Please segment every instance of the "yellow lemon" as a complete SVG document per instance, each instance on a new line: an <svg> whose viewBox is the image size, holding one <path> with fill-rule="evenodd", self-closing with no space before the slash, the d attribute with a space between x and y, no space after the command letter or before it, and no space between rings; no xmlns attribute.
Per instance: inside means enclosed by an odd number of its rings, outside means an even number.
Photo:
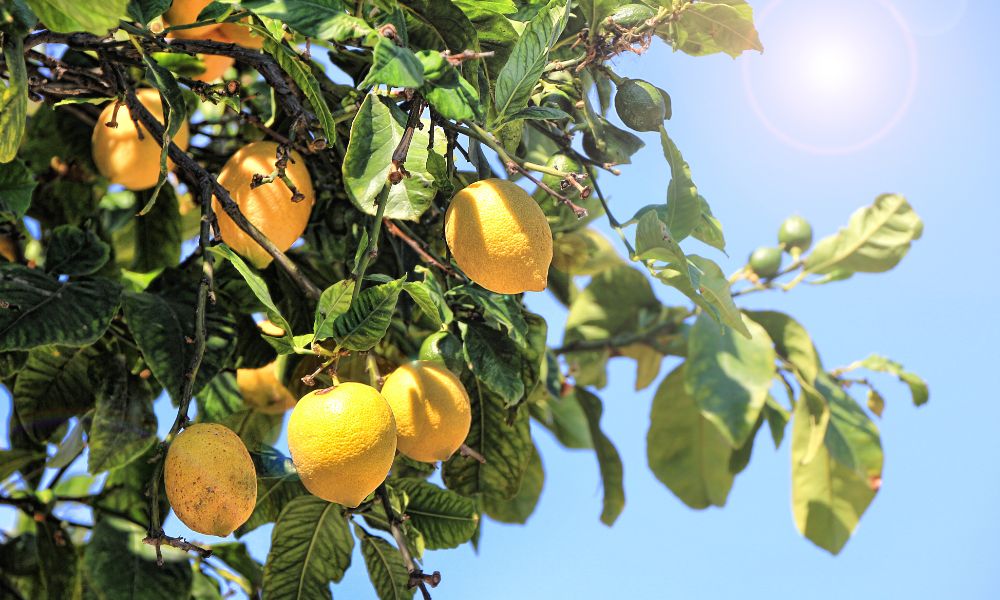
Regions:
<svg viewBox="0 0 1000 600"><path fill-rule="evenodd" d="M238 151L225 164L218 179L219 183L228 190L246 218L257 227L282 251L286 250L304 233L314 201L314 194L311 178L301 155L293 150L286 168L286 174L298 191L306 197L298 202L292 202L292 192L280 178L251 190L250 184L255 173L266 177L274 171L278 145L273 142L252 142ZM267 266L272 260L271 256L236 225L234 221L224 212L218 200L213 198L213 204L222 238L224 242L259 268Z"/></svg>
<svg viewBox="0 0 1000 600"><path fill-rule="evenodd" d="M268 414L281 414L295 406L296 400L290 391L282 385L277 375L276 361L262 367L253 369L244 368L237 370L236 377L240 392L246 405L261 413Z"/></svg>
<svg viewBox="0 0 1000 600"><path fill-rule="evenodd" d="M164 21L171 26L185 25L196 22L198 16L204 8L210 4L213 0L173 0L171 6L163 15ZM174 37L185 39L202 39L219 27L218 23L194 28L180 29L170 32Z"/></svg>
<svg viewBox="0 0 1000 600"><path fill-rule="evenodd" d="M461 381L448 369L436 363L428 361L415 361L398 368L386 378L382 393L392 409L397 425L397 445L401 453L417 461L432 462L447 460L461 445L468 435L471 423L471 405L469 397Z"/></svg>
<svg viewBox="0 0 1000 600"><path fill-rule="evenodd" d="M205 54L199 54L206 71L192 78L205 83L212 83L218 80L225 74L227 70L235 64L235 60L231 57L219 55ZM222 38L212 37L218 41L223 41Z"/></svg>
<svg viewBox="0 0 1000 600"><path fill-rule="evenodd" d="M491 291L503 294L513 294L529 291L545 290L549 265L553 254L552 236L546 217L538 205L522 188L511 182L499 179L486 179L469 185L455 194L445 216L445 237L458 265L474 282Z"/></svg>
<svg viewBox="0 0 1000 600"><path fill-rule="evenodd" d="M285 334L285 330L270 321L265 319L258 323L257 325L262 334L271 337L283 337Z"/></svg>
<svg viewBox="0 0 1000 600"><path fill-rule="evenodd" d="M239 45L247 48L260 50L263 47L264 39L251 31L251 29L237 23L228 22L222 23L219 27L219 32L231 41Z"/></svg>
<svg viewBox="0 0 1000 600"><path fill-rule="evenodd" d="M312 392L301 398L293 410L288 425L288 447L303 484L313 494L328 501L355 508L384 481L393 461L396 449L396 425L390 406L379 392L367 385L348 382L336 387Z"/></svg>
<svg viewBox="0 0 1000 600"><path fill-rule="evenodd" d="M254 465L244 444L234 432L222 425L211 423L197 423L183 430L172 442L167 453L164 471L165 490L171 506L180 520L191 529L202 534L225 537L246 521L254 510L257 493L257 483Z"/></svg>
<svg viewBox="0 0 1000 600"><path fill-rule="evenodd" d="M160 144L143 126L141 140L127 107L122 104L115 119L115 102L106 106L99 117L92 134L92 155L100 173L113 183L120 184L131 190L143 190L153 187L158 180L159 172ZM136 92L139 101L162 123L164 118L159 91L145 87ZM188 149L189 137L188 123L184 122L172 140L182 151ZM105 124L114 120L116 127L109 127ZM168 161L168 168L172 168L172 162Z"/></svg>

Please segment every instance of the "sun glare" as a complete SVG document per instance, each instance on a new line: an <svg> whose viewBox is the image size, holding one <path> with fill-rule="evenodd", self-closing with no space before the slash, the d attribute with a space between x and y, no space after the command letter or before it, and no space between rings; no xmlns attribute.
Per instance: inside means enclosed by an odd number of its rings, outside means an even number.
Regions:
<svg viewBox="0 0 1000 600"><path fill-rule="evenodd" d="M820 43L803 57L802 64L802 71L799 75L807 86L818 92L828 94L839 94L848 93L859 84L859 70L864 67L857 61L851 48L846 44L837 41Z"/></svg>

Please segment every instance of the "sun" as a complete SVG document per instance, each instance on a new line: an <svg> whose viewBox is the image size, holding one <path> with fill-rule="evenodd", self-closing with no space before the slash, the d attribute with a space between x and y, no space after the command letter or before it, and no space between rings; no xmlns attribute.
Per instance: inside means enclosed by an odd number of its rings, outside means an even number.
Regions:
<svg viewBox="0 0 1000 600"><path fill-rule="evenodd" d="M849 44L839 40L819 42L803 56L800 77L807 87L818 93L840 95L851 92L859 83L860 73L863 66L857 59L856 53Z"/></svg>

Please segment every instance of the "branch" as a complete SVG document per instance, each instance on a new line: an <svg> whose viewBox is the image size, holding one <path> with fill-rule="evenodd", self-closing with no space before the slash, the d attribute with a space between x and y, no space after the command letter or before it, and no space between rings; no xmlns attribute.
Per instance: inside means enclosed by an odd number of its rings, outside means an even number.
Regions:
<svg viewBox="0 0 1000 600"><path fill-rule="evenodd" d="M395 540L409 574L409 587L418 587L424 600L432 600L427 588L427 584L433 588L439 584L441 579L440 573L436 571L428 576L418 567L409 550L404 536L400 527L401 521L392 508L387 489L384 482L376 489L376 494L380 499L389 524L390 532Z"/></svg>
<svg viewBox="0 0 1000 600"><path fill-rule="evenodd" d="M416 252L424 262L442 271L446 274L455 278L464 279L464 277L460 275L449 266L445 265L442 261L433 256L430 252L423 247L420 242L403 230L401 226L397 224L390 219L384 219L384 224L388 233L400 239Z"/></svg>

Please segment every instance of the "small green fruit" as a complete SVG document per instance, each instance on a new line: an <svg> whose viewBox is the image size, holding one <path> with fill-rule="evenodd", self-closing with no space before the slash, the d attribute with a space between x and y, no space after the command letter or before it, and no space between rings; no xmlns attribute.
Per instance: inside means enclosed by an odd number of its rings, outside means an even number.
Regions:
<svg viewBox="0 0 1000 600"><path fill-rule="evenodd" d="M566 173L579 173L583 171L580 165L573 158L560 154L556 154L547 161L546 166L551 167ZM548 174L543 174L542 182L557 191L560 189L562 179L554 175Z"/></svg>
<svg viewBox="0 0 1000 600"><path fill-rule="evenodd" d="M758 277L766 279L775 277L780 272L783 255L782 249L777 247L760 247L753 252L749 259L749 264L750 268Z"/></svg>
<svg viewBox="0 0 1000 600"><path fill-rule="evenodd" d="M613 23L623 28L629 29L638 26L647 21L655 16L655 11L651 8L642 4L626 4L617 8L606 20L607 23Z"/></svg>
<svg viewBox="0 0 1000 600"><path fill-rule="evenodd" d="M659 89L646 81L629 79L624 81L618 86L614 102L617 114L624 124L635 131L645 132L658 130L667 116L667 110L663 95Z"/></svg>
<svg viewBox="0 0 1000 600"><path fill-rule="evenodd" d="M803 218L799 216L792 216L785 220L780 227L778 235L778 240L787 250L796 249L801 252L807 250L811 245L813 237L811 225Z"/></svg>
<svg viewBox="0 0 1000 600"><path fill-rule="evenodd" d="M460 340L448 331L438 331L428 336L421 345L419 352L419 359L425 361L431 361L442 365L456 373L460 373L462 368L462 345Z"/></svg>

